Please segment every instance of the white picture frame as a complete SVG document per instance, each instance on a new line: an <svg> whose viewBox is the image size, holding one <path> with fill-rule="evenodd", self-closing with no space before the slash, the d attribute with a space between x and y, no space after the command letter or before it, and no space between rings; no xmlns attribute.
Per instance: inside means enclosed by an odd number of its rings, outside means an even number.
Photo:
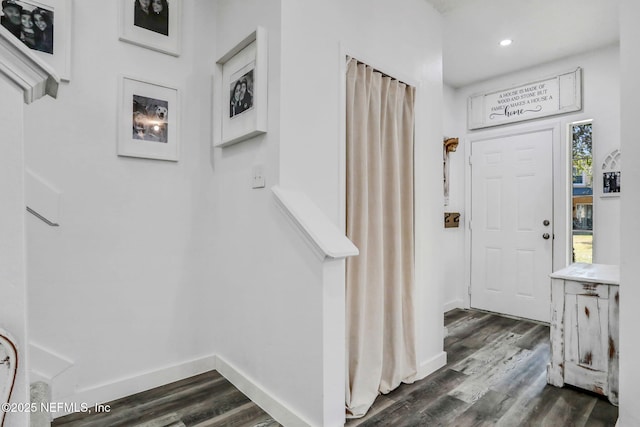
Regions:
<svg viewBox="0 0 640 427"><path fill-rule="evenodd" d="M35 9L41 9L45 11L45 17L38 22L44 22L46 27L40 34L46 34L44 38L45 42L35 41L36 35L33 42L26 38L16 35L37 56L43 60L53 68L60 79L69 82L71 77L71 32L72 0L14 0L13 2L25 10L33 13ZM5 20L4 12L0 12L4 27L10 30L10 27L4 24ZM34 32L38 32L38 27L33 23ZM52 31L50 36L47 32Z"/></svg>
<svg viewBox="0 0 640 427"><path fill-rule="evenodd" d="M235 45L216 61L214 76L213 116L213 143L214 147L223 147L240 142L267 132L268 70L267 33L262 26L257 29ZM242 89L244 83L246 89Z"/></svg>
<svg viewBox="0 0 640 427"><path fill-rule="evenodd" d="M119 83L118 124L118 137L117 152L119 156L134 157L173 161L179 161L180 155L180 104L178 88L159 83L155 83L129 76L121 76Z"/></svg>
<svg viewBox="0 0 640 427"><path fill-rule="evenodd" d="M139 7L139 0L119 0L119 40L177 57L180 56L182 17L182 0L163 0L164 7L168 9L168 14L161 13L153 15L153 11L149 10L149 14L141 13ZM152 9L151 4L147 8Z"/></svg>

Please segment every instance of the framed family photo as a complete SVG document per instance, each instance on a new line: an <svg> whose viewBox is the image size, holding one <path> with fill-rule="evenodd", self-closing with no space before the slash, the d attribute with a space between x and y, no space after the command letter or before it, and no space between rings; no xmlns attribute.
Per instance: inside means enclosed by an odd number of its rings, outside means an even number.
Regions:
<svg viewBox="0 0 640 427"><path fill-rule="evenodd" d="M224 54L216 63L216 69L214 75L214 121L214 146L221 147L233 144L267 132L267 41L266 30L259 26L255 31Z"/></svg>
<svg viewBox="0 0 640 427"><path fill-rule="evenodd" d="M180 152L179 129L179 96L178 89L164 84L153 83L130 77L122 76L119 87L118 128L118 155L123 156L175 161L179 160Z"/></svg>
<svg viewBox="0 0 640 427"><path fill-rule="evenodd" d="M38 56L51 66L62 80L70 81L71 9L71 0L2 0L2 8L0 16L0 24L10 32Z"/></svg>
<svg viewBox="0 0 640 427"><path fill-rule="evenodd" d="M178 57L180 53L181 11L182 0L118 0L120 9L120 40Z"/></svg>

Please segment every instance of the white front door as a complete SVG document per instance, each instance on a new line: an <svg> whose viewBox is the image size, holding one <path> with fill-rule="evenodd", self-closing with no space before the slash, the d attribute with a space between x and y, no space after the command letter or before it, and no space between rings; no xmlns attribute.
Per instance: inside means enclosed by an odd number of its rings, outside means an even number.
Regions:
<svg viewBox="0 0 640 427"><path fill-rule="evenodd" d="M471 143L471 204L471 307L547 322L550 316L550 282L549 275L552 271L553 221L553 130L544 130L475 141Z"/></svg>

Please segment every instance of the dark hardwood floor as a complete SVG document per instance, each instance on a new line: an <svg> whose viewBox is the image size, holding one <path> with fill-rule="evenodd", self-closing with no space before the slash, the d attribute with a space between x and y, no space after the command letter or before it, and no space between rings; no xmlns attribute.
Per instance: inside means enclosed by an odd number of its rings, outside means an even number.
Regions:
<svg viewBox="0 0 640 427"><path fill-rule="evenodd" d="M397 426L502 426L506 427L539 426L559 427L572 426L614 426L619 410L604 398L569 387L557 388L546 384L546 366L549 359L549 328L545 325L472 310L453 310L445 314L445 324L449 330L444 344L448 357L447 365L423 380L412 384L404 384L389 394L379 396L366 417L347 421L346 427ZM54 420L53 427L137 426L142 427L212 427L225 426L268 427L280 425L216 372L211 372L108 403L112 412L97 414L74 414Z"/></svg>
<svg viewBox="0 0 640 427"><path fill-rule="evenodd" d="M281 426L265 412L251 401L215 370L197 376L107 403L111 412L86 414L80 412L56 419L51 425L55 427L225 427L236 427L245 426L266 427Z"/></svg>
<svg viewBox="0 0 640 427"><path fill-rule="evenodd" d="M549 360L549 327L538 323L514 319L474 310L453 310L445 314L445 325L449 330L444 344L448 359L447 365L428 377L413 384L404 384L386 396L379 396L366 417L347 421L346 427L399 426L497 426L510 427L533 426L563 427L574 426L615 426L619 410L604 398L569 387L557 388L546 384L546 366Z"/></svg>

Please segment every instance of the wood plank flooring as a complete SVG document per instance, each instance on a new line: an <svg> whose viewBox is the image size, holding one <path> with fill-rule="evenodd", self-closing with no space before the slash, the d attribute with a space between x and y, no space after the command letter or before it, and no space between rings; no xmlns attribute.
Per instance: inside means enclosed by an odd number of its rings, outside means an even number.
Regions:
<svg viewBox="0 0 640 427"><path fill-rule="evenodd" d="M54 420L51 426L58 427L243 427L247 426L258 427L270 427L281 426L265 412L251 401L215 370L197 376L107 403L112 411L108 413L96 413L92 414L76 413Z"/></svg>
<svg viewBox="0 0 640 427"><path fill-rule="evenodd" d="M346 427L396 426L400 427L421 426L496 426L507 427L538 426L561 427L567 426L586 427L614 426L619 410L605 399L570 387L556 388L546 384L546 368L549 358L549 328L545 325L473 310L453 310L445 314L445 324L448 329L445 345L448 357L447 365L423 380L412 384L404 384L389 394L379 396L366 417L346 422ZM211 372L108 403L111 413L93 414L74 414L56 419L52 425L56 427L221 427L272 427L281 426L216 372Z"/></svg>
<svg viewBox="0 0 640 427"><path fill-rule="evenodd" d="M604 398L571 387L557 388L546 384L546 368L550 355L548 326L536 323L473 310L453 310L445 314L445 325L449 330L444 344L448 359L447 365L425 379L413 384L404 384L384 397L380 395L369 412L364 418L347 421L346 427L401 426L448 426L471 427L497 426L506 427L537 426L561 427L570 426L583 427L615 426L619 410Z"/></svg>

